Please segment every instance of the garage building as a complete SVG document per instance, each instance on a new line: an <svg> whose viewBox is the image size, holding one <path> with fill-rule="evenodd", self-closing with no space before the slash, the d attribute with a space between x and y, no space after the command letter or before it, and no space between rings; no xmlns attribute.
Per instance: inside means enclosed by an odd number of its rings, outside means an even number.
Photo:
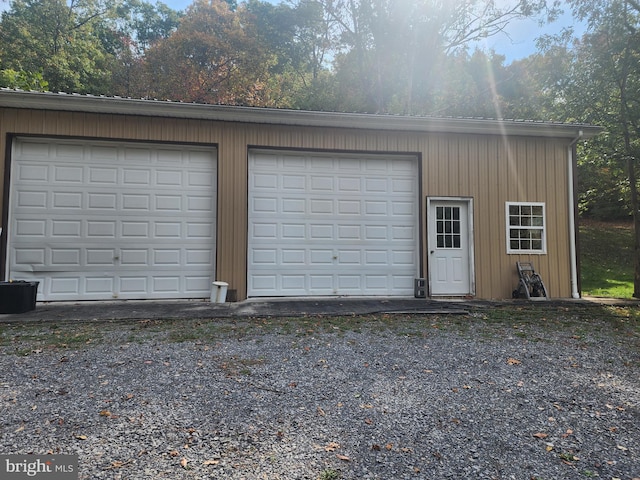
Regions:
<svg viewBox="0 0 640 480"><path fill-rule="evenodd" d="M38 280L38 300L173 299L209 298L212 280L229 282L229 299L242 300L248 297L356 296L404 297L424 294L429 297L508 298L517 282L515 261L533 261L553 297L579 297L575 202L575 144L600 132L594 126L505 120L415 117L297 111L4 90L0 90L0 151L4 152L0 249L0 276L5 280Z"/></svg>

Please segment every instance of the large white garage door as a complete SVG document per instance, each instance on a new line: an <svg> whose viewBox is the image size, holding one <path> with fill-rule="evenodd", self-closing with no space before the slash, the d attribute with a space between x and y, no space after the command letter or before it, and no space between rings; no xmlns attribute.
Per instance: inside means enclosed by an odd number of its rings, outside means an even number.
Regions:
<svg viewBox="0 0 640 480"><path fill-rule="evenodd" d="M413 295L414 280L418 270L418 165L415 156L341 155L263 151L252 151L249 160L249 234L248 257L248 296L268 296L375 295L396 296Z"/></svg>
<svg viewBox="0 0 640 480"><path fill-rule="evenodd" d="M186 298L208 297L215 269L216 209L216 150L195 147L108 142L21 138L13 143L10 204L8 277L14 279L37 280L41 282L38 296L39 300L68 300Z"/></svg>

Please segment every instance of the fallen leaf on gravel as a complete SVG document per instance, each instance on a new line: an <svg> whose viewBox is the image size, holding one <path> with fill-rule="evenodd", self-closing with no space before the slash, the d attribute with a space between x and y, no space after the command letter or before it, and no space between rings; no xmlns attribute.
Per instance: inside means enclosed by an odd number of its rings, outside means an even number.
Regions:
<svg viewBox="0 0 640 480"><path fill-rule="evenodd" d="M371 404L362 404L361 403L360 408L365 409L372 409L373 407L373 405Z"/></svg>
<svg viewBox="0 0 640 480"><path fill-rule="evenodd" d="M628 448L621 445L617 445L617 448L621 450L622 451L628 451Z"/></svg>
<svg viewBox="0 0 640 480"><path fill-rule="evenodd" d="M205 466L206 465L215 465L219 464L219 460L207 460L203 462Z"/></svg>
<svg viewBox="0 0 640 480"><path fill-rule="evenodd" d="M176 450L171 450L169 453L170 456L175 457L179 455L179 452Z"/></svg>
<svg viewBox="0 0 640 480"><path fill-rule="evenodd" d="M367 425L371 425L373 422L370 418L366 418L364 421Z"/></svg>
<svg viewBox="0 0 640 480"><path fill-rule="evenodd" d="M547 445L546 447L546 451L549 452L551 452L553 450L553 446Z"/></svg>
<svg viewBox="0 0 640 480"><path fill-rule="evenodd" d="M539 433L535 433L533 436L537 438L543 439L548 437L548 434L540 432Z"/></svg>
<svg viewBox="0 0 640 480"><path fill-rule="evenodd" d="M420 473L421 470L417 467L413 467L414 474L415 473Z"/></svg>
<svg viewBox="0 0 640 480"><path fill-rule="evenodd" d="M336 457L341 460L346 461L350 461L351 459L347 456L339 454L336 454Z"/></svg>
<svg viewBox="0 0 640 480"><path fill-rule="evenodd" d="M318 405L317 410L318 415L323 416L327 415L326 414L324 410L320 407Z"/></svg>
<svg viewBox="0 0 640 480"><path fill-rule="evenodd" d="M340 444L339 444L335 442L331 442L324 447L325 451L330 452L332 452L339 448L340 448Z"/></svg>
<svg viewBox="0 0 640 480"><path fill-rule="evenodd" d="M85 435L76 435L75 438L81 440L86 440L88 437Z"/></svg>
<svg viewBox="0 0 640 480"><path fill-rule="evenodd" d="M567 432L560 437L565 438L566 438L571 435L573 434L573 430L569 429L566 431Z"/></svg>
<svg viewBox="0 0 640 480"><path fill-rule="evenodd" d="M24 430L24 424L23 424L15 430L14 433L16 433Z"/></svg>
<svg viewBox="0 0 640 480"><path fill-rule="evenodd" d="M131 461L133 460L128 460L126 461L113 461L110 466L105 468L105 470L110 469L114 469L121 468L133 462Z"/></svg>
<svg viewBox="0 0 640 480"><path fill-rule="evenodd" d="M373 444L371 448L372 450L376 451L380 451L381 449L380 445L376 444Z"/></svg>
<svg viewBox="0 0 640 480"><path fill-rule="evenodd" d="M521 361L514 358L508 358L507 360L507 364L512 365L519 365L522 363Z"/></svg>
<svg viewBox="0 0 640 480"><path fill-rule="evenodd" d="M386 450L388 450L389 451L393 449L393 444L391 443L389 443L385 445Z"/></svg>
<svg viewBox="0 0 640 480"><path fill-rule="evenodd" d="M112 413L108 410L101 410L99 413L100 416L109 417L113 416L112 415Z"/></svg>
<svg viewBox="0 0 640 480"><path fill-rule="evenodd" d="M187 468L188 461L184 456L180 461L180 465L185 469Z"/></svg>

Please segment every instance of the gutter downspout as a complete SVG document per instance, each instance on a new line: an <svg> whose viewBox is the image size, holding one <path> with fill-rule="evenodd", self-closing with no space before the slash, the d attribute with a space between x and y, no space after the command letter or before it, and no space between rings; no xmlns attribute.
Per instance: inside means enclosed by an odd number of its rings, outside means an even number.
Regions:
<svg viewBox="0 0 640 480"><path fill-rule="evenodd" d="M580 299L580 294L578 290L577 265L576 232L576 228L574 180L574 168L573 170L574 156L573 151L576 144L583 136L583 132L581 129L575 138L571 142L568 147L568 175L569 207L570 241L570 258L571 280L571 294L573 299Z"/></svg>

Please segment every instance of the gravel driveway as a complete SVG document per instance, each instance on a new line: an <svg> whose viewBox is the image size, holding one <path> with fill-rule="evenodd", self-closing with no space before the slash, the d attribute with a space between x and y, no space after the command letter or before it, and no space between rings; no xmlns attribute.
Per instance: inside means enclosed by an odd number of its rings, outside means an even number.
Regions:
<svg viewBox="0 0 640 480"><path fill-rule="evenodd" d="M349 318L235 319L64 323L2 326L0 397L0 443L3 454L52 453L79 454L80 479L497 479L539 480L596 478L630 480L640 478L640 356L637 324L594 309L578 315L561 308L541 312L535 308L502 312L471 312L467 315L381 315Z"/></svg>

